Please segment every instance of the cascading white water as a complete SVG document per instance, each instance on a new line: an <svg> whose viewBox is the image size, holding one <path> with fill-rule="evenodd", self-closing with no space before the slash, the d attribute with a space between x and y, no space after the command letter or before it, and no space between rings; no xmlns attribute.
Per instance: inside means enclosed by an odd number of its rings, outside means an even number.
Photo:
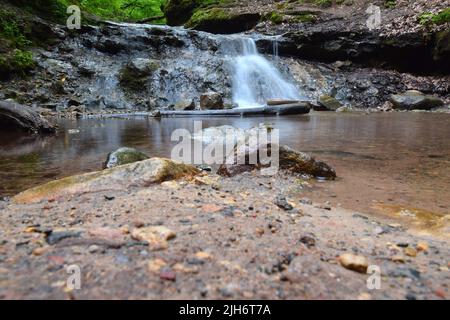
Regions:
<svg viewBox="0 0 450 320"><path fill-rule="evenodd" d="M234 58L233 93L233 101L240 108L251 108L265 106L268 100L299 100L301 97L296 87L292 84L285 80L281 74L273 64L258 52L255 41L250 38L241 38L242 53Z"/></svg>

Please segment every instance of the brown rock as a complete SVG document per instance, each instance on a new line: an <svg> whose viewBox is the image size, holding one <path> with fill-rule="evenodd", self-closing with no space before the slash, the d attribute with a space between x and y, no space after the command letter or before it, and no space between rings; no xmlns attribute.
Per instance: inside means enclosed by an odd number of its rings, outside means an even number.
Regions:
<svg viewBox="0 0 450 320"><path fill-rule="evenodd" d="M131 234L132 238L139 241L144 241L148 242L151 249L154 250L162 250L167 249L168 245L168 241L176 237L175 232L163 226L151 226L147 227L138 229L134 229Z"/></svg>
<svg viewBox="0 0 450 320"><path fill-rule="evenodd" d="M366 273L367 271L368 265L368 261L366 257L353 254L349 253L344 253L346 254L342 254L339 258L339 261L343 267L347 269L362 273Z"/></svg>
<svg viewBox="0 0 450 320"><path fill-rule="evenodd" d="M163 268L167 265L165 261L161 259L156 259L148 261L148 270L152 273L154 273L159 274L162 269Z"/></svg>
<svg viewBox="0 0 450 320"><path fill-rule="evenodd" d="M417 255L417 251L414 249L410 247L408 247L404 249L404 253L408 256L412 257L416 257Z"/></svg>
<svg viewBox="0 0 450 320"><path fill-rule="evenodd" d="M40 202L46 200L97 192L116 190L126 190L130 187L145 187L155 183L160 183L165 181L174 180L184 177L193 176L199 173L198 169L192 166L178 163L168 159L159 158L150 159L97 172L88 173L50 182L23 192L14 197L12 201L18 204L27 204Z"/></svg>
<svg viewBox="0 0 450 320"><path fill-rule="evenodd" d="M428 251L429 247L427 243L425 242L419 242L416 247L417 251Z"/></svg>

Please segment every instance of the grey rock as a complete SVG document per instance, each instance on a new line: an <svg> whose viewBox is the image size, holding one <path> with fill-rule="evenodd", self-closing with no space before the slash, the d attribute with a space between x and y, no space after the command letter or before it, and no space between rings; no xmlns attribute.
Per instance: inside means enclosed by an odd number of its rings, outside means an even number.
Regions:
<svg viewBox="0 0 450 320"><path fill-rule="evenodd" d="M335 111L342 107L343 105L336 99L328 95L322 95L319 99L318 101L319 105L327 111Z"/></svg>
<svg viewBox="0 0 450 320"><path fill-rule="evenodd" d="M112 168L118 166L132 163L149 159L147 155L133 148L123 147L109 154L103 168Z"/></svg>
<svg viewBox="0 0 450 320"><path fill-rule="evenodd" d="M419 91L414 90L410 90L402 94L391 95L390 101L395 109L406 110L430 110L434 108L442 106L444 104L442 100L434 96L429 95L425 95Z"/></svg>

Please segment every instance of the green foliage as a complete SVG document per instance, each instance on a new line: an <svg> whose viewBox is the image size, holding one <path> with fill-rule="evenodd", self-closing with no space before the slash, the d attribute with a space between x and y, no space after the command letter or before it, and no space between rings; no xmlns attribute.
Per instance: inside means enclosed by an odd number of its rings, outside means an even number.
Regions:
<svg viewBox="0 0 450 320"><path fill-rule="evenodd" d="M47 19L55 21L62 22L65 16L66 4L69 1L63 0L10 0L10 2L16 6L23 8L31 13L35 13L40 16Z"/></svg>
<svg viewBox="0 0 450 320"><path fill-rule="evenodd" d="M445 9L436 15L432 18L432 22L439 25L450 22L450 8L446 8L448 9Z"/></svg>
<svg viewBox="0 0 450 320"><path fill-rule="evenodd" d="M18 25L18 23L15 19L9 12L2 10L0 13L0 37L9 40L13 46L19 48L23 48L30 45L31 43L24 35Z"/></svg>
<svg viewBox="0 0 450 320"><path fill-rule="evenodd" d="M227 20L230 18L230 14L228 13L224 10L220 8L213 8L211 9L202 9L195 12L190 19L187 26L189 27L193 27L205 21L210 21Z"/></svg>
<svg viewBox="0 0 450 320"><path fill-rule="evenodd" d="M0 79L6 79L13 74L17 74L23 76L30 70L32 70L35 66L32 53L29 51L17 49L10 52L0 55Z"/></svg>
<svg viewBox="0 0 450 320"><path fill-rule="evenodd" d="M269 14L267 18L274 24L281 24L283 21L283 15L277 12L273 12Z"/></svg>
<svg viewBox="0 0 450 320"><path fill-rule="evenodd" d="M298 0L299 3L306 4L312 4L323 8L327 8L332 6L333 2L332 0Z"/></svg>
<svg viewBox="0 0 450 320"><path fill-rule="evenodd" d="M33 61L33 56L32 52L28 51L24 51L19 49L15 49L13 55L13 64L16 69L24 71L34 68L35 64L34 59Z"/></svg>
<svg viewBox="0 0 450 320"><path fill-rule="evenodd" d="M233 0L167 0L167 3L163 7L163 11L166 17L168 25L182 25L189 21L193 14L207 9L223 7L233 2Z"/></svg>
<svg viewBox="0 0 450 320"><path fill-rule="evenodd" d="M80 3L81 9L94 14L102 18L120 21L134 21L154 17L161 17L161 19L157 22L164 23L161 7L165 4L166 0L81 0Z"/></svg>
<svg viewBox="0 0 450 320"><path fill-rule="evenodd" d="M440 25L450 22L450 8L448 8L443 10L437 14L435 14L427 12L421 14L418 18L419 23L423 25L433 25L431 24Z"/></svg>
<svg viewBox="0 0 450 320"><path fill-rule="evenodd" d="M396 7L396 0L385 0L384 6L386 7L384 8L388 8L391 9Z"/></svg>
<svg viewBox="0 0 450 320"><path fill-rule="evenodd" d="M303 14L297 15L293 20L294 22L301 23L313 22L316 21L317 18L316 15L315 15L311 13L305 13Z"/></svg>
<svg viewBox="0 0 450 320"><path fill-rule="evenodd" d="M164 23L163 14L161 8L166 2L166 0L10 0L11 3L47 19L57 21L63 23L67 16L66 10L69 5L79 5L82 11L93 14L101 18L106 19L120 21L133 21L156 17L162 17L154 22Z"/></svg>

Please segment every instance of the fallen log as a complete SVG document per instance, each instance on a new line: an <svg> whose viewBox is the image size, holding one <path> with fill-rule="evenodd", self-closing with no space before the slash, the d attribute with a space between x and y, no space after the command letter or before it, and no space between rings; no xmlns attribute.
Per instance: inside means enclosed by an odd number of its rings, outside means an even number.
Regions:
<svg viewBox="0 0 450 320"><path fill-rule="evenodd" d="M298 103L292 104L273 106L268 106L255 108L251 108L216 110L204 110L182 111L161 111L160 113L161 117L186 116L255 116L266 116L287 115L306 114L310 112L310 104L307 102L302 102Z"/></svg>
<svg viewBox="0 0 450 320"><path fill-rule="evenodd" d="M38 134L36 133L48 134L56 132L56 127L40 116L38 112L27 106L21 105L17 103L8 101L0 101L0 131L4 132L19 131L31 134Z"/></svg>
<svg viewBox="0 0 450 320"><path fill-rule="evenodd" d="M268 100L266 104L268 105L266 106L279 106L283 105L296 104L302 102L298 100Z"/></svg>

